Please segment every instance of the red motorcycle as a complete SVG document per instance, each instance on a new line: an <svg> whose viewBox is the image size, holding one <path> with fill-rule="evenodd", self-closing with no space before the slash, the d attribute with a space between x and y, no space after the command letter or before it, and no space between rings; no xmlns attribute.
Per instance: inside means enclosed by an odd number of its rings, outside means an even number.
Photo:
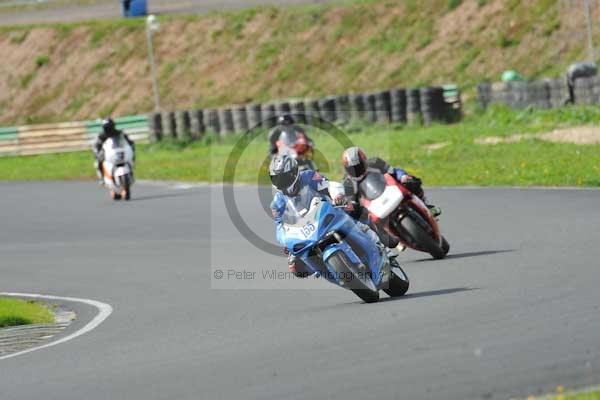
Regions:
<svg viewBox="0 0 600 400"><path fill-rule="evenodd" d="M380 228L385 230L388 234L397 239L406 247L431 254L434 259L443 259L450 249L450 245L442 235L437 221L425 203L417 196L412 193L389 174L384 174L376 172L370 172L362 181L359 186L360 204L368 210L370 220Z"/></svg>

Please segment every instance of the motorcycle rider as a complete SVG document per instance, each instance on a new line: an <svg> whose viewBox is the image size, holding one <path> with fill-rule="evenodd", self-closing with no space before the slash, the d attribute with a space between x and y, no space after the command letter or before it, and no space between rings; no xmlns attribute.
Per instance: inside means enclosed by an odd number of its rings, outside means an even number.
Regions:
<svg viewBox="0 0 600 400"><path fill-rule="evenodd" d="M359 192L358 188L361 182L369 173L374 171L385 174L389 174L412 193L420 198L428 207L435 217L441 216L441 210L437 207L429 204L422 188L422 180L409 174L404 170L400 168L396 168L391 166L381 158L375 157L367 158L363 150L358 147L350 147L343 152L342 159L345 170L345 175L343 181L344 189L346 193L346 199L336 199L336 204L347 203L346 210L354 219L364 219L359 201ZM399 241L391 236L383 229L375 224L371 224L381 240L387 247L394 248L398 246Z"/></svg>
<svg viewBox="0 0 600 400"><path fill-rule="evenodd" d="M292 132L298 135L303 135L307 142L309 147L313 148L314 143L308 136L303 128L296 124L295 120L291 114L285 114L278 117L277 126L270 131L269 136L269 153L271 157L278 153L278 141L281 140L282 134L285 132Z"/></svg>
<svg viewBox="0 0 600 400"><path fill-rule="evenodd" d="M282 221L288 199L297 196L303 187L309 186L313 190L320 194L325 201L332 202L329 192L329 183L327 179L318 172L311 170L299 171L297 161L292 157L286 154L275 155L270 165L269 172L272 184L277 190L272 201L270 206L272 214L276 224L276 237L281 244L284 232L283 221ZM308 277L309 271L303 262L288 252L287 248L284 248L284 252L288 257L288 269L298 277ZM377 236L368 226L356 221L359 228L368 235L379 247L384 248L383 244L379 240ZM396 265L395 256L386 249L386 253L393 267ZM334 202L341 203L341 199L344 195L339 195Z"/></svg>
<svg viewBox="0 0 600 400"><path fill-rule="evenodd" d="M102 125L102 132L98 136L93 146L93 151L96 158L95 165L97 174L101 184L103 183L102 164L105 158L104 152L102 146L107 139L116 137L122 135L131 147L134 155L134 161L135 159L135 143L122 130L116 129L116 124L112 118L109 117L102 120L101 127Z"/></svg>

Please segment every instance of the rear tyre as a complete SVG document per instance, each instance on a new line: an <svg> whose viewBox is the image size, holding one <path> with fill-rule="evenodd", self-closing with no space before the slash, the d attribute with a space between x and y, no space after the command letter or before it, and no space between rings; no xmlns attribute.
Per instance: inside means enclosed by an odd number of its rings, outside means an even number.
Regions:
<svg viewBox="0 0 600 400"><path fill-rule="evenodd" d="M434 259L443 259L446 254L435 239L431 236L416 222L409 216L405 217L401 222L402 227L407 231L419 248L420 248L430 254Z"/></svg>
<svg viewBox="0 0 600 400"><path fill-rule="evenodd" d="M409 280L407 276L401 268L397 267L392 269L392 273L388 284L389 284L388 288L383 291L391 297L399 297L405 295L409 288Z"/></svg>
<svg viewBox="0 0 600 400"><path fill-rule="evenodd" d="M379 294L378 289L374 291L370 289L359 279L354 275L353 271L352 264L343 252L339 251L333 254L328 260L328 262L335 271L336 275L339 277L344 277L345 285L354 293L366 303L373 303L379 301Z"/></svg>
<svg viewBox="0 0 600 400"><path fill-rule="evenodd" d="M123 186L123 190L122 195L125 200L128 201L131 199L131 179L130 175L126 175L123 179L124 181Z"/></svg>

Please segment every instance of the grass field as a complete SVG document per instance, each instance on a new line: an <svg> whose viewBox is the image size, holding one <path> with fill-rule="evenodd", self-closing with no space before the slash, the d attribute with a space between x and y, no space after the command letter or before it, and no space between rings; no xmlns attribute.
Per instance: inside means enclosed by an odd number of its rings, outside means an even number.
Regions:
<svg viewBox="0 0 600 400"><path fill-rule="evenodd" d="M542 396L538 397L532 396L527 397L527 400L600 400L600 391L595 390L567 392L565 392L563 386L558 386L556 393Z"/></svg>
<svg viewBox="0 0 600 400"><path fill-rule="evenodd" d="M424 179L427 185L477 185L484 186L505 185L528 186L600 186L600 145L579 145L567 143L552 143L531 137L520 142L491 145L476 144L474 139L489 136L507 137L517 134L538 134L562 127L590 125L600 122L600 109L593 107L573 107L559 110L535 111L531 110L513 111L501 108L472 114L461 123L452 125L436 125L431 127L381 126L364 127L359 125L342 127L349 144L360 145L370 155L378 155ZM243 182L256 182L259 177L264 181L264 167L266 160L266 132L247 143L240 142L240 137L231 137L218 140L208 137L201 141L185 145L172 142L140 146L138 152L137 179L147 179L222 182L227 170L226 181ZM20 157L0 158L0 180L29 180L92 179L94 175L92 152ZM341 177L340 155L344 147L326 132L313 129L308 131L316 142L316 161L321 170L333 179ZM241 147L237 168L233 171L233 164L227 164L236 143Z"/></svg>
<svg viewBox="0 0 600 400"><path fill-rule="evenodd" d="M19 325L43 323L50 323L54 321L54 316L46 307L36 302L9 298L0 298L0 328Z"/></svg>

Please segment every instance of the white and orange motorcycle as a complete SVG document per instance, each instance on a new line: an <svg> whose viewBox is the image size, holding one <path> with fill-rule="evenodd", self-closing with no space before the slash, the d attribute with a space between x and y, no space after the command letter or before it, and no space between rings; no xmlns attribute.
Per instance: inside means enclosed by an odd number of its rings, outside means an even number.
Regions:
<svg viewBox="0 0 600 400"><path fill-rule="evenodd" d="M110 191L111 198L115 200L131 200L131 187L134 182L133 171L134 173L134 151L122 134L117 136L109 138L103 143L104 160L102 164L103 183Z"/></svg>

